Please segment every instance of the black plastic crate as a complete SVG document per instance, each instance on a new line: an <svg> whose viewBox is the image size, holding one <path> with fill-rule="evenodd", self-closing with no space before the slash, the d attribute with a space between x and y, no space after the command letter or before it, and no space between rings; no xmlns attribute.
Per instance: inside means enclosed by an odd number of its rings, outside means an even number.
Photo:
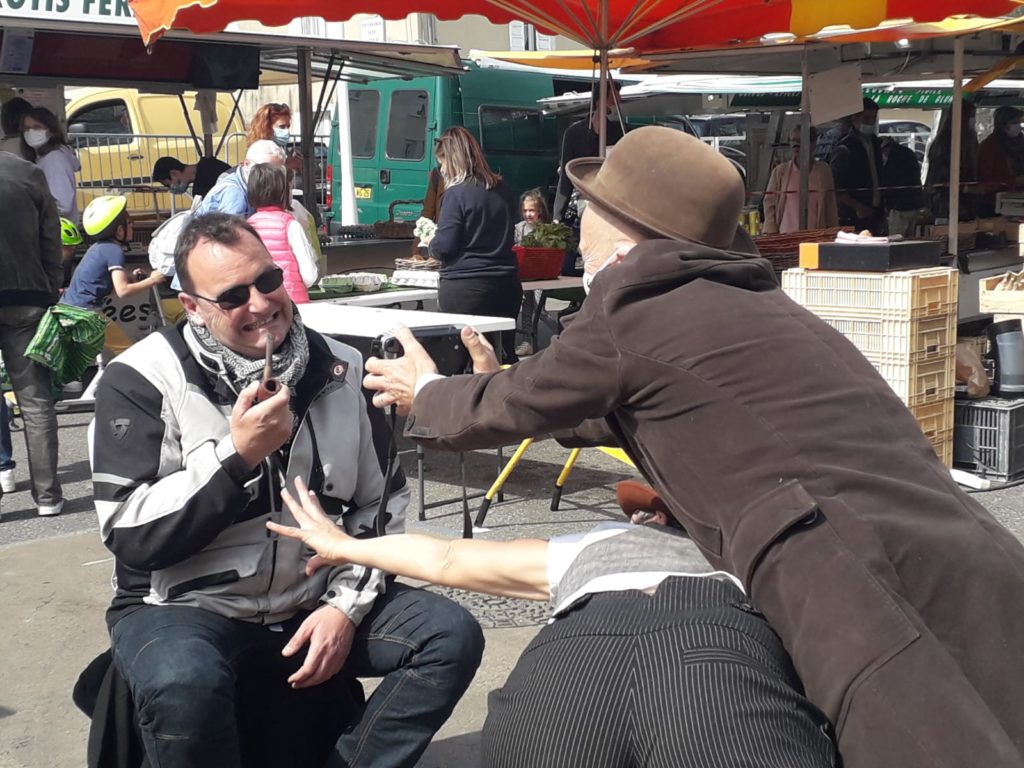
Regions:
<svg viewBox="0 0 1024 768"><path fill-rule="evenodd" d="M1024 399L1008 400L996 397L973 401L957 400L955 404L954 421L954 447L953 460L954 466L970 470L980 475L1003 480L1013 480L1024 475Z"/></svg>

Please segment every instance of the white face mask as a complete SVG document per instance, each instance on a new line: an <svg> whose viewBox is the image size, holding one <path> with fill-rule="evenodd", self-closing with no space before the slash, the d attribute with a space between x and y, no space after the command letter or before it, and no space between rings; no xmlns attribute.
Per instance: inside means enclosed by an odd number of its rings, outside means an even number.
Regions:
<svg viewBox="0 0 1024 768"><path fill-rule="evenodd" d="M273 130L275 143L276 143L283 148L286 147L289 142L290 136L290 129L288 128L274 126Z"/></svg>
<svg viewBox="0 0 1024 768"><path fill-rule="evenodd" d="M27 145L33 149L41 147L49 141L50 137L50 132L45 129L28 129L23 132L23 137Z"/></svg>
<svg viewBox="0 0 1024 768"><path fill-rule="evenodd" d="M1019 137L1022 133L1022 128L1020 124L1016 123L1012 123L1005 126L1004 129L1005 135L1010 138L1015 138Z"/></svg>
<svg viewBox="0 0 1024 768"><path fill-rule="evenodd" d="M624 252L620 247L609 256L595 272L591 273L584 273L582 277L582 286L586 294L589 294L591 288L594 280L599 273L615 262L619 260L619 258Z"/></svg>

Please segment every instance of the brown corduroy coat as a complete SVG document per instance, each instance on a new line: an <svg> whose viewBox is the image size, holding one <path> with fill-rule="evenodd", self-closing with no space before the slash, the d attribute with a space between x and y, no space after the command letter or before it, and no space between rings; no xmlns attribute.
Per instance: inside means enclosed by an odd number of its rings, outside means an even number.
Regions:
<svg viewBox="0 0 1024 768"><path fill-rule="evenodd" d="M953 482L906 407L850 341L782 294L769 263L682 242L659 240L639 244L622 263L601 272L580 313L551 347L503 372L431 382L416 397L405 434L430 447L457 451L511 443L528 436L575 428L579 442L614 441L625 449L715 567L737 574L790 651L809 696L835 723L847 767L1024 765L1024 547Z"/></svg>

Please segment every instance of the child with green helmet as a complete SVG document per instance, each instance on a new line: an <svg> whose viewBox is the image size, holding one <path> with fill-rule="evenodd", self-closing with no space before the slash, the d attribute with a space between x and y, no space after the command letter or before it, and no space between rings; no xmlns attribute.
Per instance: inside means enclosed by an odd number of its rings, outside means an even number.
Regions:
<svg viewBox="0 0 1024 768"><path fill-rule="evenodd" d="M83 242L82 235L74 222L62 217L60 219L62 250L62 264L64 271L64 276L61 287L68 288L74 269L74 254L77 246Z"/></svg>
<svg viewBox="0 0 1024 768"><path fill-rule="evenodd" d="M94 240L72 277L69 285L60 302L99 312L105 299L112 294L118 298L124 298L148 290L165 279L161 273L155 270L146 275L142 269L129 274L126 267L124 250L133 233L132 224L127 208L127 197L120 195L103 195L92 200L83 213L82 224L86 234ZM116 354L131 344L126 335L115 323L107 323L107 350Z"/></svg>

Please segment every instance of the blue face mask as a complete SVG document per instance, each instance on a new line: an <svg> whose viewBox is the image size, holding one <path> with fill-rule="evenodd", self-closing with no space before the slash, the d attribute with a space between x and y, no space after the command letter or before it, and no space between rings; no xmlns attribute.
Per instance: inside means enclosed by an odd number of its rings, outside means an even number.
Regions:
<svg viewBox="0 0 1024 768"><path fill-rule="evenodd" d="M274 137L274 142L283 148L286 147L290 139L290 129L281 127L273 127Z"/></svg>
<svg viewBox="0 0 1024 768"><path fill-rule="evenodd" d="M169 187L170 194L183 194L187 192L189 187L189 184L185 182L172 182Z"/></svg>

